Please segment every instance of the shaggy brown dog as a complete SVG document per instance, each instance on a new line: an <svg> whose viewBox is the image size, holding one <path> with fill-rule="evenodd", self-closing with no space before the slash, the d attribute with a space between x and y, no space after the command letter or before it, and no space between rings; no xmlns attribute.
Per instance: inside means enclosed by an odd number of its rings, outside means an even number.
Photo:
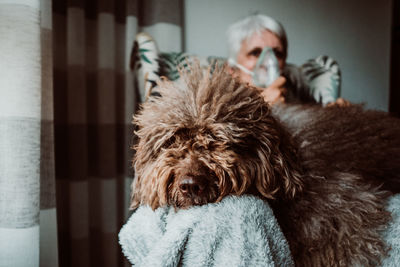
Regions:
<svg viewBox="0 0 400 267"><path fill-rule="evenodd" d="M390 193L382 188L398 190L400 170L400 121L380 112L363 110L358 106L340 108L298 107L278 108L273 113L255 88L239 83L221 69L215 70L213 74L205 74L197 67L193 67L190 72L183 75L183 83L175 83L164 81L158 84L162 97L152 99L143 105L141 111L135 118L139 140L134 161L137 178L133 184L132 209L141 204L148 204L154 209L166 204L181 208L219 201L227 195L255 194L269 201L288 241L297 266L376 266L387 250L379 235L391 216L384 210L385 200Z"/></svg>

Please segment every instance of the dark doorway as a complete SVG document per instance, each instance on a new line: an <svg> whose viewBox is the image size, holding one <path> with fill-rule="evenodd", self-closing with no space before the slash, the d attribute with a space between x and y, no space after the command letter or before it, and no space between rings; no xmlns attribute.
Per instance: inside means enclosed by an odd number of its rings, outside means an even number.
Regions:
<svg viewBox="0 0 400 267"><path fill-rule="evenodd" d="M392 29L391 67L390 97L389 107L389 111L400 118L400 0L393 0Z"/></svg>

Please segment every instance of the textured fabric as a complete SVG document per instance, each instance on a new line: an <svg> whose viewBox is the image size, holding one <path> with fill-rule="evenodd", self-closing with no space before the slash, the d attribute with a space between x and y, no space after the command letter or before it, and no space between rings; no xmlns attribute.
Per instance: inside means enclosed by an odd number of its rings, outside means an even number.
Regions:
<svg viewBox="0 0 400 267"><path fill-rule="evenodd" d="M206 205L176 212L172 207L160 208L153 212L147 205L138 208L121 230L119 236L121 245L125 255L134 266L201 266L280 266L285 267L294 266L287 243L274 216L272 211L267 203L253 196L231 196L225 198L219 203Z"/></svg>
<svg viewBox="0 0 400 267"><path fill-rule="evenodd" d="M231 196L216 204L210 204L176 212L173 208L160 208L154 211L147 206L140 206L122 228L119 234L119 241L125 255L134 266L250 266L293 266L288 246L268 204L253 196L245 196L239 197ZM388 199L387 210L392 213L392 220L381 235L391 248L387 257L383 259L381 267L395 267L400 266L400 193Z"/></svg>
<svg viewBox="0 0 400 267"><path fill-rule="evenodd" d="M159 41L157 45L161 51L182 51L183 41L182 35L183 13L183 0L147 0L143 1L140 1L139 23L141 27L141 31L149 33L152 36L156 37Z"/></svg>
<svg viewBox="0 0 400 267"><path fill-rule="evenodd" d="M388 200L387 210L392 213L392 220L383 234L383 236L387 243L391 248L388 257L384 259L381 266L384 267L396 267L400 266L400 193Z"/></svg>
<svg viewBox="0 0 400 267"><path fill-rule="evenodd" d="M58 266L55 188L54 155L53 113L52 39L51 0L35 1L30 0L22 1L4 1L0 2L0 74L0 152L0 266Z"/></svg>
<svg viewBox="0 0 400 267"><path fill-rule="evenodd" d="M327 56L321 56L310 60L301 66L301 70L306 78L311 93L316 101L321 103L325 105L336 100L340 94L341 79L341 75L339 66L337 62L331 58Z"/></svg>
<svg viewBox="0 0 400 267"><path fill-rule="evenodd" d="M41 109L40 142L41 146L40 153L40 214L39 218L40 224L40 257L39 265L42 267L58 266L58 249L57 226L56 200L55 183L54 131L53 86L53 58L52 7L51 0L40 1L41 5L41 65L42 69L41 82Z"/></svg>
<svg viewBox="0 0 400 267"><path fill-rule="evenodd" d="M128 0L116 1L74 0L72 1L53 1L54 41L54 93L55 153L58 229L60 266L124 266L124 261L117 240L117 233L123 223L129 215L129 203L130 185L133 175L131 167L133 136L132 116L141 102L130 66L130 59L136 33L149 27L156 31L160 28L181 29L182 1L156 1ZM169 44L181 43L172 37L162 38Z"/></svg>
<svg viewBox="0 0 400 267"><path fill-rule="evenodd" d="M141 25L146 26L152 25L157 23L164 22L174 24L181 27L183 20L183 12L182 8L183 2L182 0L147 0L141 2L142 6L140 18Z"/></svg>
<svg viewBox="0 0 400 267"><path fill-rule="evenodd" d="M0 123L0 149L1 153L0 168L0 227L11 228L25 228L34 226L39 224L40 178L40 123L38 119L13 117L11 118L1 118Z"/></svg>
<svg viewBox="0 0 400 267"><path fill-rule="evenodd" d="M51 166L47 170L46 176L41 164L51 157L51 147L45 147L43 139L51 138L51 132L46 130L41 131L42 126L50 122L51 118L43 116L42 101L52 89L47 79L50 67L48 57L42 51L51 47L47 46L51 32L44 29L49 25L46 16L46 6L50 2L34 0L16 1L0 0L0 7L0 175L0 266L38 266L42 260L43 239L42 232L47 234L51 232L48 226L39 220L41 211L54 204L54 192L52 186ZM53 247L57 247L56 239L48 238ZM57 266L57 262L52 262L53 266ZM43 217L45 223L48 217ZM41 194L41 187L45 188Z"/></svg>

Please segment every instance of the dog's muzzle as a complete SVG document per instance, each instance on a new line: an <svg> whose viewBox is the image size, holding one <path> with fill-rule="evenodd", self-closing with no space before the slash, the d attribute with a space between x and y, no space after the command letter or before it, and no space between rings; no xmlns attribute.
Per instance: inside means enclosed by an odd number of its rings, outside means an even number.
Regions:
<svg viewBox="0 0 400 267"><path fill-rule="evenodd" d="M180 182L179 187L181 194L185 196L193 199L202 198L207 187L207 183L204 177L192 176L184 176Z"/></svg>

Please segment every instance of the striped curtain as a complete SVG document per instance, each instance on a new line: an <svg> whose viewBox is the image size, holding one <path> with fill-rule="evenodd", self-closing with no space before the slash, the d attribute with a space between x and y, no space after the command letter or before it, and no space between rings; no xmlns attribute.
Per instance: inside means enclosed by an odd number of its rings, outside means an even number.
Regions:
<svg viewBox="0 0 400 267"><path fill-rule="evenodd" d="M25 266L58 266L58 261L55 186L53 118L52 57L52 31L51 0L0 0L0 266L14 267Z"/></svg>
<svg viewBox="0 0 400 267"><path fill-rule="evenodd" d="M117 233L129 215L128 209L130 189L133 173L131 165L133 134L132 116L136 109L140 98L134 84L134 78L129 67L129 61L136 33L146 31L153 35L155 39L161 41L160 49L178 51L182 50L182 0L145 1L123 0L113 1L109 0L63 1L53 1L54 81L55 155L59 251L60 266L122 266L127 264L121 253L117 238Z"/></svg>

